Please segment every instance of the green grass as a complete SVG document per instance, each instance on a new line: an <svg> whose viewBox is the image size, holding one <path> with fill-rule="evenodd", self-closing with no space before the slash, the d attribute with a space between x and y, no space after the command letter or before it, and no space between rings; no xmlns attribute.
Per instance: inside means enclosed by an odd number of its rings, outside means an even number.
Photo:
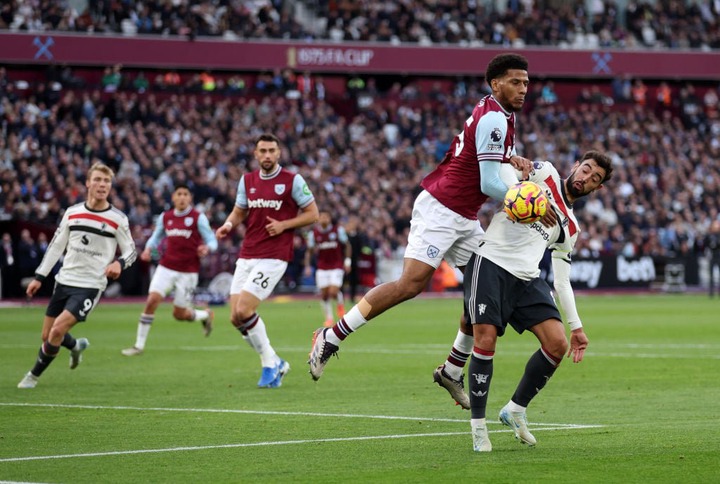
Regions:
<svg viewBox="0 0 720 484"><path fill-rule="evenodd" d="M418 299L391 310L349 338L320 381L312 382L305 363L312 333L322 318L317 300L266 303L260 308L275 349L292 364L292 370L279 390L257 390L260 361L229 324L227 307L217 309L215 333L205 339L198 324L173 322L168 304L160 307L144 356L125 358L119 351L133 343L141 305L104 303L73 333L91 340L83 365L70 372L65 349L33 390L16 390L16 384L33 363L38 348L43 306L0 309L1 350L0 393L0 480L81 483L114 482L452 482L471 478L489 482L716 482L720 435L718 371L720 367L720 302L701 295L579 296L578 303L591 343L585 361L575 366L567 359L543 392L533 401L528 414L539 444L533 449L521 446L493 418L514 390L528 357L537 347L535 337L511 332L499 340L489 407L493 453L474 454L469 433L469 413L453 405L448 395L432 383L432 370L446 358L457 329L459 301Z"/></svg>

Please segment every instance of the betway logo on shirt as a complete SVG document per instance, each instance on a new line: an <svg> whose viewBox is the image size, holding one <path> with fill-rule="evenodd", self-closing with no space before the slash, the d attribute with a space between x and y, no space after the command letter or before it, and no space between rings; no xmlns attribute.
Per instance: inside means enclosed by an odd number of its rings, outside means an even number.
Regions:
<svg viewBox="0 0 720 484"><path fill-rule="evenodd" d="M274 200L256 199L254 200L248 200L248 208L269 208L274 209L279 212L283 203L283 200Z"/></svg>
<svg viewBox="0 0 720 484"><path fill-rule="evenodd" d="M193 230L177 229L171 229L166 231L166 235L168 236L175 237L183 237L187 239L191 237L193 232L191 231Z"/></svg>
<svg viewBox="0 0 720 484"><path fill-rule="evenodd" d="M318 248L322 250L331 249L338 247L338 245L337 241L325 241L327 242L323 242L318 245Z"/></svg>

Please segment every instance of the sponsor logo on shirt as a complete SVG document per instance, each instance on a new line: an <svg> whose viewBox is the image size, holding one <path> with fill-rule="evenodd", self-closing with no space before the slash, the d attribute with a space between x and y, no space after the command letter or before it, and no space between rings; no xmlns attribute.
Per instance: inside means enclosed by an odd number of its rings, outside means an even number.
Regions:
<svg viewBox="0 0 720 484"><path fill-rule="evenodd" d="M283 203L283 200L274 200L256 199L254 200L248 200L248 208L269 208L274 209L279 212Z"/></svg>
<svg viewBox="0 0 720 484"><path fill-rule="evenodd" d="M67 251L73 251L78 253L79 254L84 254L93 257L102 257L103 253L99 251L95 250L69 246Z"/></svg>
<svg viewBox="0 0 720 484"><path fill-rule="evenodd" d="M318 249L322 250L329 249L333 249L337 247L338 245L337 241L327 241L319 244L318 245Z"/></svg>
<svg viewBox="0 0 720 484"><path fill-rule="evenodd" d="M535 222L530 225L530 228L536 230L540 235L543 240L548 241L551 235L547 232L542 224L537 222Z"/></svg>
<svg viewBox="0 0 720 484"><path fill-rule="evenodd" d="M171 229L167 231L166 230L166 235L172 237L183 237L187 239L191 237L193 232L191 231L193 230L177 229Z"/></svg>

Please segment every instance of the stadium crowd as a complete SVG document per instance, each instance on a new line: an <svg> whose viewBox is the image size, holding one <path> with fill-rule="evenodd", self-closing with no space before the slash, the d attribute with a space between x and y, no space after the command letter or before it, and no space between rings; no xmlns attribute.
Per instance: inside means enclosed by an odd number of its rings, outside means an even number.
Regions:
<svg viewBox="0 0 720 484"><path fill-rule="evenodd" d="M327 100L308 95L293 99L280 93L232 97L147 91L142 96L134 90L102 91L66 89L51 91L43 83L19 93L0 68L0 114L5 135L0 138L0 218L56 224L64 208L84 198L83 173L97 159L107 162L118 172L113 203L127 213L141 244L146 236L140 228L152 225L153 217L169 207L169 197L176 182L190 184L199 208L207 213L212 225L221 224L232 208L238 179L251 167L253 139L262 132L278 133L286 149L285 164L302 173L315 193L320 208L330 210L340 222L355 214L363 214L364 231L383 257L400 257L404 248L413 201L421 180L440 160L455 134L449 127L462 125L475 102L484 94L482 84L459 80L454 91L429 93L426 101L406 104L389 92L374 92L377 101L349 116L340 115ZM720 157L720 122L717 89L707 88L712 96L696 94L691 84L683 85L672 109L664 109L660 100L651 104L632 103L620 109L605 102L551 103L531 98L519 122L518 151L531 159L549 159L564 173L583 150L598 149L610 153L617 165L617 181L591 199L579 213L585 230L577 247L581 254L610 254L672 256L702 250L704 236L712 220L720 217L720 168L715 161ZM239 240L223 242L230 253ZM488 224L489 207L482 215L483 225Z"/></svg>
<svg viewBox="0 0 720 484"><path fill-rule="evenodd" d="M424 90L412 82L378 86L373 78L348 77L346 98L337 103L327 98L322 78L289 70L259 73L250 86L248 76L201 74L129 71L118 65L107 67L97 80L75 76L69 66L51 67L45 79L20 87L9 81L4 68L0 67L0 113L4 135L0 139L0 218L56 224L65 208L85 196L83 174L91 162L104 159L119 173L113 203L129 215L141 247L154 216L169 206L169 196L175 183L190 183L197 203L215 225L221 223L233 205L237 181L250 166L252 140L263 131L278 133L287 149L288 162L310 182L321 209L330 209L340 222L360 212L369 244L383 258L402 258L413 203L421 180L442 157L454 135L447 126L459 126L484 92L484 83L460 78L453 87ZM68 1L11 0L0 6L0 29L32 31L79 31L265 39L315 39L521 46L720 48L720 1L624 2L621 10L615 1L569 2L510 0L502 11L492 7L493 2L426 1L376 2L322 1L304 2L305 10L286 0L89 2L87 11L77 12ZM676 256L704 250L704 237L712 219L718 219L720 174L714 161L720 153L719 89L704 87L701 93L690 82L672 89L665 82L653 91L639 79L620 77L613 81L611 96L590 85L570 102L562 102L552 80L534 82L519 124L518 151L529 158L551 160L563 171L586 149L609 151L619 167L617 183L590 200L580 213L585 230L577 248L582 255L610 254ZM224 241L219 253L232 254L242 234ZM297 257L302 260L303 240L297 237ZM486 225L491 205L481 216Z"/></svg>
<svg viewBox="0 0 720 484"><path fill-rule="evenodd" d="M31 0L8 0L0 10L0 29L39 31L64 31L196 36L223 36L227 38L359 41L437 43L514 46L543 45L588 48L691 48L720 49L720 6L716 0L641 2L632 0L622 3L623 9L613 0L558 2L547 0L509 0L504 9L497 9L491 1L430 0L377 1L319 0L311 2L292 2L285 0L240 0L166 1L162 0L89 2L86 10L78 12L67 1Z"/></svg>

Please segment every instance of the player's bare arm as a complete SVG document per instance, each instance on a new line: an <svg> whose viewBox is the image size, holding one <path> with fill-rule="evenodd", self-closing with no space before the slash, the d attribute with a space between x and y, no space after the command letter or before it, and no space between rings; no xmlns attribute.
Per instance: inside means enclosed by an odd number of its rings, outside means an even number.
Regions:
<svg viewBox="0 0 720 484"><path fill-rule="evenodd" d="M570 346L567 357L572 357L573 363L579 363L583 359L585 351L589 343L588 339L582 328L579 328L571 331Z"/></svg>
<svg viewBox="0 0 720 484"><path fill-rule="evenodd" d="M36 279L33 279L29 284L26 290L26 295L29 297L33 297L35 294L40 288L42 284L42 282Z"/></svg>
<svg viewBox="0 0 720 484"><path fill-rule="evenodd" d="M118 278L122 272L122 268L121 264L117 259L107 266L105 271L105 275L109 278L114 280Z"/></svg>
<svg viewBox="0 0 720 484"><path fill-rule="evenodd" d="M319 217L319 212L316 203L313 201L307 206L301 209L299 214L293 218L281 221L276 220L270 217L267 217L268 223L265 227L268 232L272 237L280 234L286 230L293 229L316 223Z"/></svg>
<svg viewBox="0 0 720 484"><path fill-rule="evenodd" d="M151 259L151 251L150 247L146 247L142 252L140 255L140 259L145 262L149 262Z"/></svg>
<svg viewBox="0 0 720 484"><path fill-rule="evenodd" d="M225 237L233 231L235 227L243 222L247 216L247 209L245 209L235 206L223 225L216 230L215 234L218 239L221 239Z"/></svg>
<svg viewBox="0 0 720 484"><path fill-rule="evenodd" d="M521 180L527 180L529 176L530 172L532 168L532 162L528 159L517 155L513 155L509 160L510 164L517 170L522 172Z"/></svg>
<svg viewBox="0 0 720 484"><path fill-rule="evenodd" d="M312 247L308 246L305 252L304 261L304 274L309 277L312 273L312 268L311 263L312 257L314 253L314 247Z"/></svg>
<svg viewBox="0 0 720 484"><path fill-rule="evenodd" d="M343 264L345 273L349 273L351 272L352 260L351 255L352 257L352 249L350 244L349 242L345 244L345 255L344 262Z"/></svg>
<svg viewBox="0 0 720 484"><path fill-rule="evenodd" d="M207 255L209 252L209 248L207 245L203 244L202 244L198 246L197 251L199 257L203 257Z"/></svg>
<svg viewBox="0 0 720 484"><path fill-rule="evenodd" d="M558 218L554 210L547 210L543 216L539 221L546 227L552 227L556 225L558 221Z"/></svg>

